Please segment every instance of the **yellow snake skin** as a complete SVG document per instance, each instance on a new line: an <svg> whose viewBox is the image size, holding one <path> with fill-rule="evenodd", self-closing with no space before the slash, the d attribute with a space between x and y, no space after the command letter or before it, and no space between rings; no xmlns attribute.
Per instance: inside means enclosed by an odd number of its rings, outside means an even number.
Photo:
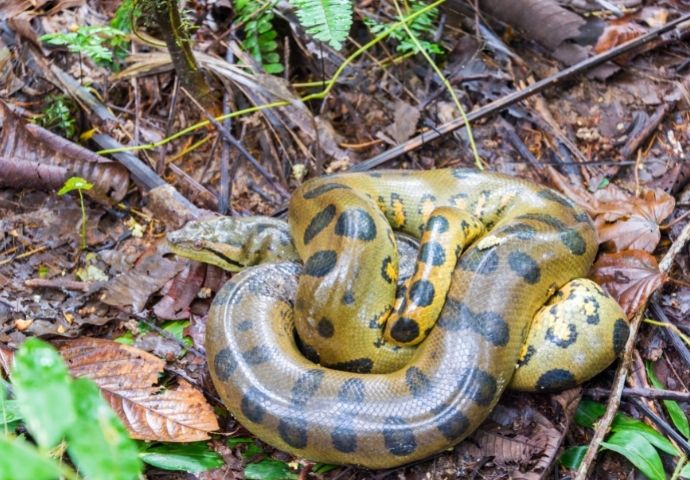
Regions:
<svg viewBox="0 0 690 480"><path fill-rule="evenodd" d="M399 466L445 450L465 438L485 419L506 387L534 390L563 389L590 378L616 359L627 339L628 325L621 308L593 282L578 279L587 273L598 247L592 223L585 213L563 196L547 188L505 176L458 169L419 172L397 171L335 175L306 182L292 195L289 213L290 228L278 220L255 217L196 222L168 236L173 252L239 272L214 298L207 328L207 351L212 379L228 410L256 436L279 449L316 461L378 468ZM414 275L398 288L398 255L392 228L422 239ZM422 340L418 347L400 347L384 338L385 323L393 314L397 321L388 334L407 345ZM435 305L442 309L433 329L425 315L413 313Z"/></svg>

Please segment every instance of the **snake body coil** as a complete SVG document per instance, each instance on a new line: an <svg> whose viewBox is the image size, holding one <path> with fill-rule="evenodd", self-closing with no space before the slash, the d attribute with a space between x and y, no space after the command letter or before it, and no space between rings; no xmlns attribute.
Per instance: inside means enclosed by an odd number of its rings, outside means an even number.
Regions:
<svg viewBox="0 0 690 480"><path fill-rule="evenodd" d="M560 194L530 183L497 175L456 169L421 172L389 172L341 175L308 181L294 193L290 207L291 234L304 266L291 262L263 264L240 272L218 293L212 305L207 328L207 351L212 378L225 405L253 434L280 449L319 462L355 464L372 468L393 467L432 455L459 442L480 425L511 381L518 363L521 386L537 390L566 388L593 375L613 360L627 339L628 327L620 308L595 286L576 279L586 275L598 248L595 233L589 217ZM462 253L452 273L450 285L439 319L418 348L396 346L383 338L384 323L395 307L397 256L390 226L422 239L417 271L454 260L447 249L423 236L432 229L443 230L445 206L454 207L480 221L486 231ZM267 259L294 259L295 254L278 222L263 223L245 243L235 241L238 257L203 244L214 254L196 258L226 265L254 263ZM432 268L430 278L409 285L400 297L420 305L431 304L438 292ZM416 320L409 320L401 332L423 336L427 328L415 328ZM540 315L569 316L559 322L532 320L541 308ZM195 258L188 247L171 237L171 241L183 255ZM548 306L542 307L568 281L570 290L560 290ZM302 344L298 345L294 331L293 314ZM570 320L570 314L583 316L580 324ZM256 260L243 263L240 258L252 255ZM326 369L325 364L348 370Z"/></svg>

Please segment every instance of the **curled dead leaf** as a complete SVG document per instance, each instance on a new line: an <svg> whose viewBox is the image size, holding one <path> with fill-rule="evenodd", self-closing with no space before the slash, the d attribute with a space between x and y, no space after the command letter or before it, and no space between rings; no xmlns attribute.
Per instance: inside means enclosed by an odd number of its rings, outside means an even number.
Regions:
<svg viewBox="0 0 690 480"><path fill-rule="evenodd" d="M655 257L641 250L628 250L611 254L602 254L594 264L591 271L591 277L605 289L623 308L629 318L645 305L650 295L665 283L668 278L666 274L660 271Z"/></svg>
<svg viewBox="0 0 690 480"><path fill-rule="evenodd" d="M208 433L218 430L218 423L211 407L200 392L187 382L180 379L176 388L164 388L158 384L159 375L163 372L165 361L144 351L106 339L84 337L61 343L60 352L65 359L73 375L90 379L99 385L105 398L123 422L133 439L172 442L190 442L209 439Z"/></svg>

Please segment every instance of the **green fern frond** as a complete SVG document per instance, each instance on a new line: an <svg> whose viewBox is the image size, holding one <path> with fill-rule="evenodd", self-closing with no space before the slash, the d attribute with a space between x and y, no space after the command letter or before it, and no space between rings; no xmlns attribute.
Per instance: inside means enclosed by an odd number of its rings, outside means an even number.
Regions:
<svg viewBox="0 0 690 480"><path fill-rule="evenodd" d="M353 9L352 0L291 0L301 24L307 32L315 38L326 43L336 50L340 50L349 32L352 22Z"/></svg>
<svg viewBox="0 0 690 480"><path fill-rule="evenodd" d="M280 57L277 51L278 45L276 39L278 34L273 27L274 16L273 9L278 0L268 0L261 6L262 10L257 10L257 2L253 0L234 0L234 5L237 15L237 21L243 24L244 39L242 43L243 48L258 62L259 62L267 73L274 74L283 72L284 68L280 61Z"/></svg>

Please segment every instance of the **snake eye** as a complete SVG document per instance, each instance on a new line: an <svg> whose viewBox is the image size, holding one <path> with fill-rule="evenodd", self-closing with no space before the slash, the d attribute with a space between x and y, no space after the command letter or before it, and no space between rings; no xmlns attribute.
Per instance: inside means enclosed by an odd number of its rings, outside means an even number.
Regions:
<svg viewBox="0 0 690 480"><path fill-rule="evenodd" d="M197 249L198 250L202 249L203 245L203 241L198 239L193 242L193 248Z"/></svg>

